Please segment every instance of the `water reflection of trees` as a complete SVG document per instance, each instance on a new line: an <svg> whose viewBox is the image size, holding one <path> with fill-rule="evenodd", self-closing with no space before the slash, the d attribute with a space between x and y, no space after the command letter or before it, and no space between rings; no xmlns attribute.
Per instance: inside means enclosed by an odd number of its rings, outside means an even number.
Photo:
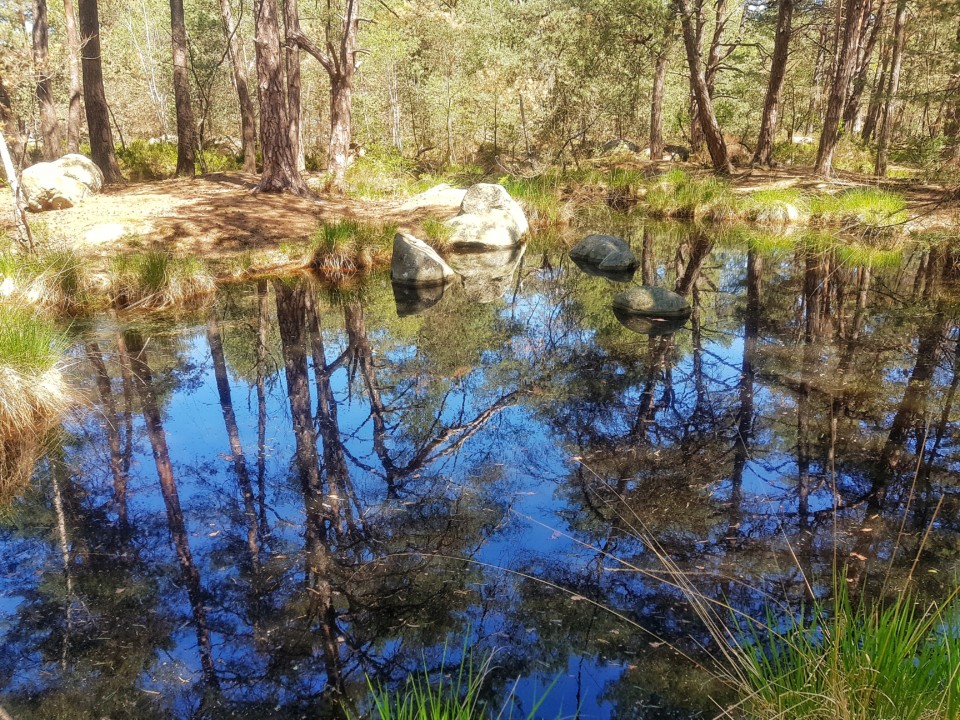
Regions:
<svg viewBox="0 0 960 720"><path fill-rule="evenodd" d="M694 234L668 242L646 232L642 247L642 277L689 294L695 308L688 328L672 336L646 337L623 328L608 309L613 286L554 259L542 270L519 278L519 301L481 306L453 290L421 316L396 318L391 294L374 287L334 297L305 282L263 282L224 294L214 314L179 336L142 323L136 331L92 333L83 350L97 412L66 430L0 537L0 543L44 564L18 563L3 585L21 604L0 633L11 652L0 660L0 684L15 702L16 717L98 716L332 716L365 692L364 673L388 680L437 658L448 635L495 632L505 645L497 677L568 672L570 655L623 667L623 676L603 691L620 715L651 718L686 717L711 707L704 695L722 693L703 670L678 659L660 637L691 655L708 642L678 592L629 568L656 575L661 569L635 532L641 523L709 595L759 615L766 590L801 597L806 590L794 554L808 576L829 567L833 556L833 505L839 503L840 553L863 588L889 560L909 496L910 510L895 573L901 578L943 497L928 553L956 556L955 444L958 338L947 256L931 250L896 268L843 265L830 251L765 254ZM524 538L509 512L514 493L545 478L553 481L554 503L544 521L583 544L554 553L515 548L517 568L568 589L564 593L534 580L510 580L458 558L482 558L486 541ZM192 411L203 414L203 451L192 445L179 421ZM576 597L616 608L651 636ZM191 409L203 386L210 408Z"/></svg>

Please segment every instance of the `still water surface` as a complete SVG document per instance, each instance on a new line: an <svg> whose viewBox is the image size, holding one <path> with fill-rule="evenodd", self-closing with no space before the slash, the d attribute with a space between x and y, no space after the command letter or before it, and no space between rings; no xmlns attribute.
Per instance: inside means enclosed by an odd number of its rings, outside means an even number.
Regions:
<svg viewBox="0 0 960 720"><path fill-rule="evenodd" d="M850 582L859 591L878 593L883 575L896 587L909 571L923 532L932 528L916 573L931 595L955 581L960 554L956 391L958 382L957 298L941 255L919 252L864 260L832 251L779 249L678 227L633 229L628 231L645 264L633 282L685 283L696 309L675 334L643 334L620 324L609 303L624 283L585 273L558 252L532 244L521 258L459 258L467 282L424 297L395 296L386 276L335 293L308 279L259 282L225 288L212 306L190 316L100 317L78 329L72 371L87 400L50 439L30 485L0 511L0 697L15 718L321 718L364 713L368 681L391 686L418 668L456 665L465 641L478 657L496 651L488 696L524 709L555 680L542 710L543 717L709 718L728 697L711 674L677 651L709 666L709 639L677 591L657 578L663 568L642 538L654 538L706 595L761 618L770 599L800 604L807 590L827 594L833 554L850 562Z"/></svg>

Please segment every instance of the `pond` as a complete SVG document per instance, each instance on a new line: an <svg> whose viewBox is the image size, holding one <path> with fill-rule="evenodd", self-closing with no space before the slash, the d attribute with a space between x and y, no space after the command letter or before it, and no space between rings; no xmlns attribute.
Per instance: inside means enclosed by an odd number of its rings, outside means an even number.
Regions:
<svg viewBox="0 0 960 720"><path fill-rule="evenodd" d="M845 248L798 246L685 226L633 224L622 229L644 257L635 281L688 289L695 312L676 332L623 325L609 305L625 283L584 272L552 245L538 242L499 262L459 257L467 281L426 295L395 294L386 275L334 290L307 278L257 281L223 288L212 305L194 313L97 317L75 327L70 373L85 399L46 440L30 482L0 512L0 699L15 718L333 718L368 710L368 681L391 688L419 669L455 671L465 646L477 662L495 652L486 694L521 718L544 693L543 718L710 718L731 697L710 668L717 649L662 563L664 555L700 594L754 618L830 594L834 559L849 563L847 582L859 592L892 592L911 574L932 597L955 581L960 555L957 295L943 254L906 251L861 257Z"/></svg>

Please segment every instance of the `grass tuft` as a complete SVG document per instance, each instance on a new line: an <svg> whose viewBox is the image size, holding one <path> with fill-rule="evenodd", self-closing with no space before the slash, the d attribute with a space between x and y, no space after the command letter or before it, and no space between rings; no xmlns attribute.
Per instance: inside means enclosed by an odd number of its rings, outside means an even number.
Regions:
<svg viewBox="0 0 960 720"><path fill-rule="evenodd" d="M682 170L673 170L653 180L646 195L648 210L651 216L661 218L676 218L718 221L734 219L741 213L739 200L727 182L715 177L691 177Z"/></svg>
<svg viewBox="0 0 960 720"><path fill-rule="evenodd" d="M897 233L907 218L905 199L901 195L870 187L860 187L846 190L834 195L825 194L816 196L811 200L810 209L812 218L823 223L854 225L870 233Z"/></svg>
<svg viewBox="0 0 960 720"><path fill-rule="evenodd" d="M793 188L769 188L752 192L744 201L745 212L749 219L762 225L780 225L798 222L804 219L807 213L807 201L801 192Z"/></svg>
<svg viewBox="0 0 960 720"><path fill-rule="evenodd" d="M163 308L194 303L207 297L215 290L215 281L203 262L195 258L184 257L161 251L119 256L112 261L109 273L109 292L112 303L120 308Z"/></svg>
<svg viewBox="0 0 960 720"><path fill-rule="evenodd" d="M332 279L338 279L360 272L367 272L376 266L384 263L388 257L392 242L397 230L396 226L365 223L353 220L340 220L333 223L323 223L313 235L311 257L309 264L313 269Z"/></svg>
<svg viewBox="0 0 960 720"><path fill-rule="evenodd" d="M81 309L90 302L90 290L87 286L88 268L79 255L71 251L57 250L28 254L8 252L0 254L0 299L19 302L59 311L72 312Z"/></svg>

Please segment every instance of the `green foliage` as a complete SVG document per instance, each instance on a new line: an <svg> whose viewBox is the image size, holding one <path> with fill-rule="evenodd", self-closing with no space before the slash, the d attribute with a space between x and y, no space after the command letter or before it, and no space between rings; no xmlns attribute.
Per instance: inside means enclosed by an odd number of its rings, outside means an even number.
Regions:
<svg viewBox="0 0 960 720"><path fill-rule="evenodd" d="M673 170L652 181L646 195L646 200L649 214L654 217L664 218L668 217L719 221L733 218L740 213L740 203L727 182L713 176L693 177L681 170Z"/></svg>
<svg viewBox="0 0 960 720"><path fill-rule="evenodd" d="M842 577L832 604L816 603L810 618L801 618L784 632L771 632L763 638L758 631L739 649L746 664L750 686L746 707L750 717L784 720L826 720L839 717L851 720L946 720L960 717L960 605L948 603L921 608L910 593L897 593L889 604L853 602ZM766 626L776 627L776 619L770 612Z"/></svg>
<svg viewBox="0 0 960 720"><path fill-rule="evenodd" d="M431 218L429 218L423 221L421 225L424 233L424 239L433 249L437 250L439 254L444 254L450 250L450 246L452 234L451 228L445 223Z"/></svg>
<svg viewBox="0 0 960 720"><path fill-rule="evenodd" d="M555 172L530 178L510 176L504 176L498 179L498 183L502 185L514 199L518 201L525 210L531 225L557 225L569 222L569 214L566 204L562 199L562 189L561 176Z"/></svg>
<svg viewBox="0 0 960 720"><path fill-rule="evenodd" d="M465 643L463 656L458 668L452 671L445 671L445 657L435 680L426 666L422 671L408 676L402 690L392 692L380 686L374 686L368 677L368 682L378 720L486 720L496 718L513 718L513 692L500 710L496 710L481 698L483 685L491 669L493 656L488 654L480 663L475 663L472 652L467 651ZM550 691L552 684L541 697L535 700L532 708L524 717L528 720L533 720Z"/></svg>
<svg viewBox="0 0 960 720"><path fill-rule="evenodd" d="M774 145L773 152L773 158L779 164L803 167L813 167L816 161L818 146L816 143L804 144L796 143L789 141L784 141Z"/></svg>
<svg viewBox="0 0 960 720"><path fill-rule="evenodd" d="M162 251L117 256L111 264L109 271L110 298L114 305L125 308L159 308L191 303L206 297L215 290L215 281L204 263L195 258L179 256Z"/></svg>
<svg viewBox="0 0 960 720"><path fill-rule="evenodd" d="M4 287L3 293L22 301L39 306L64 311L75 311L87 305L91 300L89 288L89 264L76 252L68 250L42 250L31 254L7 252L0 253L0 282Z"/></svg>
<svg viewBox="0 0 960 720"><path fill-rule="evenodd" d="M32 311L0 303L0 368L12 369L18 373L36 375L51 369L62 359L67 347L65 338L50 320Z"/></svg>
<svg viewBox="0 0 960 720"><path fill-rule="evenodd" d="M770 188L752 192L743 203L746 214L749 219L762 224L781 224L799 221L806 214L807 202L802 193L794 188Z"/></svg>
<svg viewBox="0 0 960 720"><path fill-rule="evenodd" d="M810 212L812 217L823 222L856 225L872 232L895 231L907 218L905 200L901 195L870 187L851 188L835 195L824 194L815 196L810 200Z"/></svg>
<svg viewBox="0 0 960 720"><path fill-rule="evenodd" d="M169 178L175 174L177 162L177 144L167 142L153 142L137 139L124 148L117 147L117 157L124 175L132 181L145 181ZM198 167L207 172L219 172L239 169L241 164L237 156L215 149L209 148L202 151L198 159Z"/></svg>
<svg viewBox="0 0 960 720"><path fill-rule="evenodd" d="M384 260L392 244L397 229L395 225L383 225L367 223L354 220L339 220L332 223L322 223L313 235L310 265L315 269L329 276L335 277L350 274L359 271L368 271Z"/></svg>

